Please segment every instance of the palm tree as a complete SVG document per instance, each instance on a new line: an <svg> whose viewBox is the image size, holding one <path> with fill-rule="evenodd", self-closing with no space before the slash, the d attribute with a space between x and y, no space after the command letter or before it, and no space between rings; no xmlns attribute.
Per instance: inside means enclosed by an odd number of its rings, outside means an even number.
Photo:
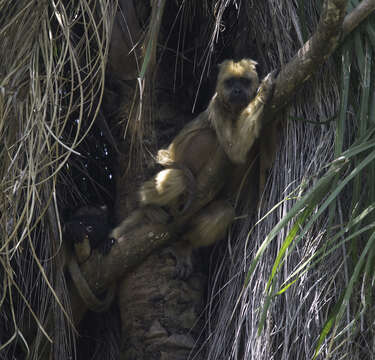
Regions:
<svg viewBox="0 0 375 360"><path fill-rule="evenodd" d="M267 1L152 1L88 1L53 2L24 0L15 2L0 2L0 66L1 196L1 294L0 357L5 359L42 358L201 359L279 359L336 358L371 359L373 355L372 303L374 178L373 123L375 116L373 0L325 0L321 2ZM62 239L62 226L73 209L88 203L105 203L113 208L113 224L118 223L134 209L136 188L152 171L155 149L169 142L184 124L205 108L213 90L216 63L228 58L256 58L262 77L275 68L279 70L265 127L278 136L268 138L268 156L263 150L250 166L248 175L235 198L237 218L226 241L198 255L195 272L186 282L174 277L174 259L160 248L177 239L167 226L147 224L132 231L126 242L114 244L107 256L96 251L78 268ZM101 293L116 282L116 300L107 312L95 315L90 311L102 303ZM263 194L258 194L258 177L263 181L268 174ZM274 157L272 170L263 166Z"/></svg>

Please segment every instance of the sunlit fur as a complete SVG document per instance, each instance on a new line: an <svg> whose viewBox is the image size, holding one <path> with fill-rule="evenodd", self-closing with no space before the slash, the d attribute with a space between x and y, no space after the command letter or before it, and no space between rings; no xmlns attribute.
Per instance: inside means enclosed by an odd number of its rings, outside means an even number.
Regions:
<svg viewBox="0 0 375 360"><path fill-rule="evenodd" d="M184 192L186 188L185 177L183 171L179 169L165 169L156 174L151 180L144 182L139 191L140 202L143 204L155 204L163 206L169 204L178 197Z"/></svg>

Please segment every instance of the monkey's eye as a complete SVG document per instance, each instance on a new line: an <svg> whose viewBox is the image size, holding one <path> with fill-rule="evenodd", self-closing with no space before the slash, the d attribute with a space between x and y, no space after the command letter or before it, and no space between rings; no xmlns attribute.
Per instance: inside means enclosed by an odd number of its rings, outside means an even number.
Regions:
<svg viewBox="0 0 375 360"><path fill-rule="evenodd" d="M89 225L90 226L86 226L86 231L88 232L92 232L93 231L93 227Z"/></svg>
<svg viewBox="0 0 375 360"><path fill-rule="evenodd" d="M250 80L252 79L246 78L240 78L239 80L242 85L246 87L250 87L252 81Z"/></svg>
<svg viewBox="0 0 375 360"><path fill-rule="evenodd" d="M234 86L236 80L233 78L228 78L230 79L226 79L224 82L227 87L230 88Z"/></svg>

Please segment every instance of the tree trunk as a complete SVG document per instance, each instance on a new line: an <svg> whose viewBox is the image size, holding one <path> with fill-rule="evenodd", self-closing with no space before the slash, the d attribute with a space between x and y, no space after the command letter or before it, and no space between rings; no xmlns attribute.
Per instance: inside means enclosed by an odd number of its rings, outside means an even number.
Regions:
<svg viewBox="0 0 375 360"><path fill-rule="evenodd" d="M118 297L118 303L121 312L122 328L122 336L121 359L125 360L136 359L166 359L185 360L196 346L203 325L202 313L204 301L203 297L206 281L202 273L195 273L186 281L178 280L175 275L175 261L166 250L158 254L153 254L120 282ZM199 356L195 359L204 359Z"/></svg>

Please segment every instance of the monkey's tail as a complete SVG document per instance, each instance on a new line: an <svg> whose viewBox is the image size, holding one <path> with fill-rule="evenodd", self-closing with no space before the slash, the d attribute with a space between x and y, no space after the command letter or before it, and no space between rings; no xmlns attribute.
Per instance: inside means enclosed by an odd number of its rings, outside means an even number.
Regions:
<svg viewBox="0 0 375 360"><path fill-rule="evenodd" d="M196 196L197 190L197 183L195 177L190 169L186 166L182 164L174 163L169 166L171 168L182 170L184 174L186 189L187 197L186 197L183 205L179 210L179 214L181 215L185 213L188 209Z"/></svg>

